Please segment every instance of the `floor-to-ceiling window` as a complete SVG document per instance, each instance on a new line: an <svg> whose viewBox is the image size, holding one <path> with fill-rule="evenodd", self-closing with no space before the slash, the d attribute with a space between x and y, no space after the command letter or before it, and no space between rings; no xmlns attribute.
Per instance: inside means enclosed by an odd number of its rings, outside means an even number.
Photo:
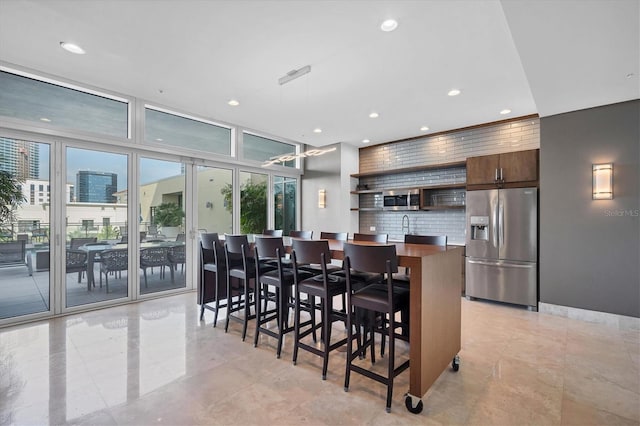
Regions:
<svg viewBox="0 0 640 426"><path fill-rule="evenodd" d="M128 234L128 199L127 195L128 175L128 155L94 150L66 147L65 199L65 282L66 306L70 307L120 298L128 297L129 269L127 240Z"/></svg>
<svg viewBox="0 0 640 426"><path fill-rule="evenodd" d="M0 226L0 319L49 311L51 307L50 264L51 253L49 248L51 220L50 155L50 145L42 143L0 137L0 192L2 190Z"/></svg>
<svg viewBox="0 0 640 426"><path fill-rule="evenodd" d="M185 229L185 163L142 157L140 161L139 173L140 177L139 198L140 227L145 229L139 233L140 251L140 294L152 293L186 286L186 245L187 241Z"/></svg>
<svg viewBox="0 0 640 426"><path fill-rule="evenodd" d="M269 217L266 196L267 192L273 195L273 222L269 227L283 230L284 235L288 235L289 231L297 229L296 203L297 179L272 174L272 189L268 190L266 181L267 175L256 173L241 172L241 232L258 233L263 229L267 228L267 221ZM260 162L263 168L291 169L299 166L299 146L265 137L245 130L242 135L242 155L245 160Z"/></svg>
<svg viewBox="0 0 640 426"><path fill-rule="evenodd" d="M249 234L261 234L268 226L267 196L268 186L268 175L257 173L240 171L240 233ZM231 199L231 194L228 190L226 195L228 201Z"/></svg>
<svg viewBox="0 0 640 426"><path fill-rule="evenodd" d="M289 235L290 230L296 230L297 190L297 179L295 178L280 176L274 176L273 192L274 202L274 218L275 228L283 230L284 235Z"/></svg>
<svg viewBox="0 0 640 426"><path fill-rule="evenodd" d="M237 130L234 126L148 104L141 100L53 77L40 77L33 71L0 66L0 136L13 144L23 162L39 164L35 171L29 169L28 182L20 187L26 201L18 207L12 220L1 224L0 241L24 241L24 257L18 242L17 264L10 268L0 267L0 325L9 324L24 315L48 315L83 309L89 304L105 305L138 298L148 293L196 288L197 232L240 233L259 233L266 228L296 228L295 188L289 186L297 185L299 145ZM7 286L18 281L8 274L20 269L32 286ZM148 268L144 248L159 248L156 258Z"/></svg>
<svg viewBox="0 0 640 426"><path fill-rule="evenodd" d="M233 170L224 168L200 166L197 169L197 218L198 222L197 229L201 232L215 232L219 234L229 233L233 233L233 204L231 198L225 197L225 194L231 194L233 190Z"/></svg>

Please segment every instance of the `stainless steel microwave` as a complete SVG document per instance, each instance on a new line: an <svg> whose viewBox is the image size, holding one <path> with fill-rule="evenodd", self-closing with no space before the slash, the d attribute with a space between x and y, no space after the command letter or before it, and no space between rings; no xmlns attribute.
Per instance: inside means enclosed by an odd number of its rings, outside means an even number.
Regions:
<svg viewBox="0 0 640 426"><path fill-rule="evenodd" d="M388 210L420 210L420 189L408 189L406 190L391 190L383 192L383 209Z"/></svg>

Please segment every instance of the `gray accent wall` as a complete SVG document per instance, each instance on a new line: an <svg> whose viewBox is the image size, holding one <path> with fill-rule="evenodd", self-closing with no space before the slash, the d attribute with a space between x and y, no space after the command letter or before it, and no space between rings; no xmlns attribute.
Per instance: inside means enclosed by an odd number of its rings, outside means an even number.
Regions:
<svg viewBox="0 0 640 426"><path fill-rule="evenodd" d="M640 316L640 100L622 103L541 118L540 125L540 302L635 317ZM614 200L592 200L592 164L614 162Z"/></svg>

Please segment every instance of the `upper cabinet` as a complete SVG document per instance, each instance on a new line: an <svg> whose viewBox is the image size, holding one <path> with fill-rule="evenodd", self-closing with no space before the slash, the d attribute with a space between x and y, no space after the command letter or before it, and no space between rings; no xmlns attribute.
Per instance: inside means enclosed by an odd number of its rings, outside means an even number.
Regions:
<svg viewBox="0 0 640 426"><path fill-rule="evenodd" d="M539 149L530 150L467 158L466 166L467 168L467 190L471 190L495 188L526 187L538 185L538 179Z"/></svg>

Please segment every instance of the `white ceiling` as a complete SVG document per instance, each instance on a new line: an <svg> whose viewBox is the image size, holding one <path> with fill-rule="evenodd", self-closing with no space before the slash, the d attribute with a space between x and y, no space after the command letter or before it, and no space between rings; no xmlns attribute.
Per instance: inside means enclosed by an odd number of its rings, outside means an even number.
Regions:
<svg viewBox="0 0 640 426"><path fill-rule="evenodd" d="M427 134L536 113L542 116L640 98L640 0L633 0L411 1L255 1L47 0L34 1L0 0L0 61L135 97L184 112L316 146L345 142L360 146L366 137L372 144L421 135L420 126L429 126ZM312 72L282 86L277 83L280 76L309 64ZM84 55L73 55L59 48L59 41L76 42L88 52ZM387 34L379 30L380 23L389 17L399 21L398 30ZM453 87L463 91L457 98L446 95ZM240 100L240 107L227 106L228 99ZM381 114L376 120L368 117L372 110ZM505 108L513 110L508 116L498 114Z"/></svg>

